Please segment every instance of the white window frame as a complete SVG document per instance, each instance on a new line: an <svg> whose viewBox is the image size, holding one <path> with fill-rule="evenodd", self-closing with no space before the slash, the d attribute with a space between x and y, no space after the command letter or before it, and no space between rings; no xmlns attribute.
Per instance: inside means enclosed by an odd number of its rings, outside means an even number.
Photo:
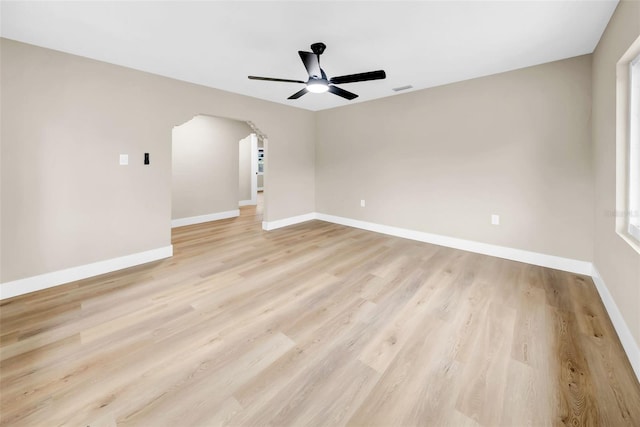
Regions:
<svg viewBox="0 0 640 427"><path fill-rule="evenodd" d="M615 229L618 235L640 254L640 86L640 37L638 37L621 57L616 67L616 189L615 210L610 212L615 218Z"/></svg>
<svg viewBox="0 0 640 427"><path fill-rule="evenodd" d="M627 233L633 238L640 243L640 53L629 64L629 132L627 158L627 211L625 212Z"/></svg>

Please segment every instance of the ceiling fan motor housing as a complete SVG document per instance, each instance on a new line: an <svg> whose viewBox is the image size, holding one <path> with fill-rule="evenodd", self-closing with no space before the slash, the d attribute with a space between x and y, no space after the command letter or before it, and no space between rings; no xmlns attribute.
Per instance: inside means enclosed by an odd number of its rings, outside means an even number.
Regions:
<svg viewBox="0 0 640 427"><path fill-rule="evenodd" d="M317 55L321 55L324 51L326 49L326 45L324 43L320 42L316 43L314 43L310 46L313 53L314 53Z"/></svg>

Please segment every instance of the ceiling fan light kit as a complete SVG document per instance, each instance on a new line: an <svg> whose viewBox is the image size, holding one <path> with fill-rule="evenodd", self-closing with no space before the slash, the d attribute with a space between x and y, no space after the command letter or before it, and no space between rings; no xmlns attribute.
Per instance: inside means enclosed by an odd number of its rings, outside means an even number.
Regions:
<svg viewBox="0 0 640 427"><path fill-rule="evenodd" d="M310 80L307 84L307 88L306 88L309 92L316 93L323 93L328 91L329 87L328 81L319 79L317 80Z"/></svg>
<svg viewBox="0 0 640 427"><path fill-rule="evenodd" d="M308 73L309 77L307 81L253 76L248 76L249 79L256 80L298 83L306 84L306 87L287 98L290 99L296 99L302 96L308 92L317 93L329 92L348 100L355 99L358 95L335 86L335 84L344 84L364 81L386 79L386 74L384 70L380 70L355 74L340 76L328 79L324 71L320 66L320 56L326 48L325 43L315 43L311 45L312 52L297 51Z"/></svg>

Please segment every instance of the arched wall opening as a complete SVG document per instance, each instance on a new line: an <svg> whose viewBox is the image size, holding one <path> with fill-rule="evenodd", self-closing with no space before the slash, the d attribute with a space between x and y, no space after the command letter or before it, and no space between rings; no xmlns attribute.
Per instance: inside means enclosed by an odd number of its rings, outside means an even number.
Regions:
<svg viewBox="0 0 640 427"><path fill-rule="evenodd" d="M172 202L172 227L181 226L235 217L240 214L239 206L254 205L258 204L258 174L264 180L264 157L259 161L258 150L263 153L265 136L253 123L249 122L204 114L199 114L186 122L172 129ZM265 210L262 204L260 212ZM265 183L260 182L262 189ZM261 203L265 204L261 196Z"/></svg>

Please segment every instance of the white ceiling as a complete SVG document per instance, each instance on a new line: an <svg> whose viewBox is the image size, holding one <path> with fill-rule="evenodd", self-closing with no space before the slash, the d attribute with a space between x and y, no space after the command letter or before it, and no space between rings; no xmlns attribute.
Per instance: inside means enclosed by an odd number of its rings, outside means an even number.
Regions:
<svg viewBox="0 0 640 427"><path fill-rule="evenodd" d="M1 33L4 37L186 81L312 110L319 110L394 95L392 88L411 84L416 90L589 53L593 51L617 4L617 0L593 1L431 1L403 2L357 1L351 2L301 1L293 2L153 1L15 2L2 0L1 5ZM387 80L347 84L340 86L361 96L350 102L329 93L308 94L297 100L287 100L288 96L302 88L301 84L254 81L246 79L250 75L306 80L308 76L296 51L309 49L311 43L320 41L328 46L320 62L329 77L381 69L387 72Z"/></svg>

